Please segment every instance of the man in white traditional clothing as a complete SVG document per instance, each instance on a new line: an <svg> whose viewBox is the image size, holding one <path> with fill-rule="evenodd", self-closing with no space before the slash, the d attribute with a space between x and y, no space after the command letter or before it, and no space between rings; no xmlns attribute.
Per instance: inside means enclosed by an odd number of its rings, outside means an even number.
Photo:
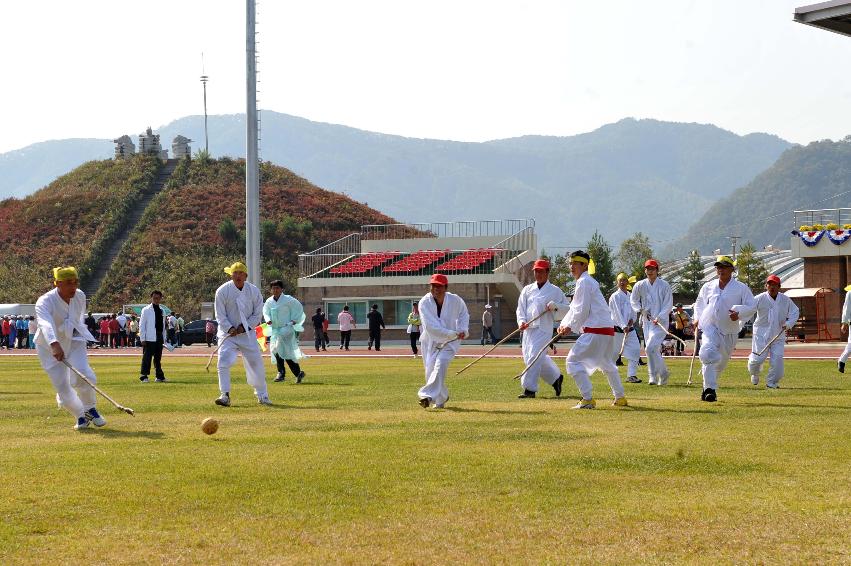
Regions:
<svg viewBox="0 0 851 566"><path fill-rule="evenodd" d="M749 287L732 277L736 264L727 256L718 256L714 265L718 278L707 282L701 288L694 306L694 322L702 331L702 338L699 356L702 366L703 382L702 401L715 402L717 398L718 378L726 367L733 352L740 329L739 321L746 321L754 314L756 303Z"/></svg>
<svg viewBox="0 0 851 566"><path fill-rule="evenodd" d="M593 389L590 377L597 369L606 375L614 397L613 405L621 407L628 405L614 358L614 326L610 310L600 290L598 282L590 274L592 265L590 255L580 249L570 255L570 271L576 281L574 295L569 308L558 329L559 334L565 335L575 332L582 332L567 356L566 363L567 372L572 376L580 391L582 398L573 409L594 409L596 405L593 395Z"/></svg>
<svg viewBox="0 0 851 566"><path fill-rule="evenodd" d="M848 333L848 341L845 348L838 361L838 370L841 374L845 372L845 365L848 358L851 353L851 331L849 331L849 324L851 324L851 285L847 285L844 289L846 293L843 305L841 317L841 331Z"/></svg>
<svg viewBox="0 0 851 566"><path fill-rule="evenodd" d="M615 326L616 338L620 338L620 343L616 340L615 345L619 352L622 346L622 356L627 359L627 383L641 383L641 379L637 378L638 362L640 355L640 345L635 328L636 315L631 305L630 298L631 284L628 276L624 273L619 273L616 279L618 288L610 296L608 303Z"/></svg>
<svg viewBox="0 0 851 566"><path fill-rule="evenodd" d="M770 366L766 379L766 387L773 389L779 388L779 383L784 374L784 353L786 339L783 335L771 342L777 336L793 328L799 316L799 309L792 300L780 291L781 280L777 275L772 274L767 277L765 285L766 291L755 296L756 316L753 326L752 349L748 359L748 367L753 385L758 385L762 366L766 359L770 359Z"/></svg>
<svg viewBox="0 0 851 566"><path fill-rule="evenodd" d="M220 286L215 292L215 315L218 325L219 356L217 366L221 396L214 401L219 406L230 406L231 366L235 363L238 353L242 354L248 384L252 386L260 404L272 405L268 395L262 356L256 337L255 327L261 323L262 318L263 300L259 289L247 280L247 268L243 262L237 262L223 269L232 279Z"/></svg>
<svg viewBox="0 0 851 566"><path fill-rule="evenodd" d="M632 309L638 313L639 318L643 323L643 328L646 352L648 360L648 384L667 385L669 373L661 353L662 343L666 336L673 304L673 297L671 288L667 281L658 276L659 272L659 265L657 260L651 258L646 261L644 267L647 278L637 282L632 291L630 299Z"/></svg>
<svg viewBox="0 0 851 566"><path fill-rule="evenodd" d="M420 314L422 356L424 364L426 384L418 391L419 403L424 409L433 404L437 408L443 408L450 397L445 382L448 367L458 350L460 343L466 336L469 330L469 314L465 303L459 296L448 292L448 278L442 274L433 274L430 280L430 291L419 302L418 310Z"/></svg>
<svg viewBox="0 0 851 566"><path fill-rule="evenodd" d="M267 299L263 307L263 318L268 323L270 330L270 338L271 358L277 369L277 375L274 382L284 382L287 364L299 384L303 381L305 374L300 368L299 361L305 357L299 348L298 335L305 330L303 326L306 317L303 306L296 298L283 293L284 286L282 280L275 280L270 283L271 296Z"/></svg>
<svg viewBox="0 0 851 566"><path fill-rule="evenodd" d="M550 262L545 259L537 259L533 265L535 281L522 289L516 310L517 324L523 332L522 341L522 353L524 362L528 364L551 341L554 324L553 311L560 310L565 313L570 305L563 291L548 281L550 270ZM535 398L538 390L539 378L552 386L557 397L561 395L563 380L563 376L549 355L545 353L537 358L537 361L522 374L521 385L524 390L518 398Z"/></svg>
<svg viewBox="0 0 851 566"><path fill-rule="evenodd" d="M96 409L96 396L93 388L73 372L64 362L68 363L88 378L91 383L96 383L97 377L88 362L86 347L87 341L95 341L83 321L86 305L85 295L78 287L78 276L75 267L62 267L52 270L55 288L41 296L36 302L35 310L38 327L35 338L36 351L42 366L47 373L56 391L58 405L72 414L76 420L75 429L80 430L87 428L90 423L100 427L107 423Z"/></svg>

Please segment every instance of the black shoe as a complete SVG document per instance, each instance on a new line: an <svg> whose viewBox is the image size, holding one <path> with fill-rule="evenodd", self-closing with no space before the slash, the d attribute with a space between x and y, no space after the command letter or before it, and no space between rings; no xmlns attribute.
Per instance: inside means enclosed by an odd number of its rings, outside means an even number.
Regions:
<svg viewBox="0 0 851 566"><path fill-rule="evenodd" d="M304 371L300 371L300 373L298 374L296 383L302 383L303 380L306 375Z"/></svg>
<svg viewBox="0 0 851 566"><path fill-rule="evenodd" d="M144 383L148 383L149 381L149 380L148 376L140 376L139 378L140 382Z"/></svg>
<svg viewBox="0 0 851 566"><path fill-rule="evenodd" d="M370 345L372 344L368 345L368 350L372 350L372 345Z"/></svg>
<svg viewBox="0 0 851 566"><path fill-rule="evenodd" d="M841 373L845 373L845 362L838 362L838 371Z"/></svg>
<svg viewBox="0 0 851 566"><path fill-rule="evenodd" d="M430 399L428 398L420 398L419 401L420 406L424 408L428 408L430 403Z"/></svg>
<svg viewBox="0 0 851 566"><path fill-rule="evenodd" d="M380 348L378 348L376 347L375 351L381 351Z"/></svg>
<svg viewBox="0 0 851 566"><path fill-rule="evenodd" d="M560 397L562 391L563 379L563 375L559 375L558 379L554 381L552 385L555 391L556 397Z"/></svg>
<svg viewBox="0 0 851 566"><path fill-rule="evenodd" d="M615 363L616 363L616 366L623 366L624 364L622 360L621 356L619 356Z"/></svg>
<svg viewBox="0 0 851 566"><path fill-rule="evenodd" d="M165 377L163 376L155 378L155 382L161 383L167 381Z"/></svg>
<svg viewBox="0 0 851 566"><path fill-rule="evenodd" d="M536 392L528 390L524 390L524 393L518 396L518 398L535 398L536 396Z"/></svg>
<svg viewBox="0 0 851 566"><path fill-rule="evenodd" d="M715 390L711 388L708 388L703 391L701 399L704 401L709 402L715 402L717 399Z"/></svg>
<svg viewBox="0 0 851 566"><path fill-rule="evenodd" d="M643 366L648 365L640 358L639 357L638 364L639 366Z"/></svg>
<svg viewBox="0 0 851 566"><path fill-rule="evenodd" d="M273 381L276 382L281 382L285 381L285 377L283 373L279 372L278 373L276 377Z"/></svg>

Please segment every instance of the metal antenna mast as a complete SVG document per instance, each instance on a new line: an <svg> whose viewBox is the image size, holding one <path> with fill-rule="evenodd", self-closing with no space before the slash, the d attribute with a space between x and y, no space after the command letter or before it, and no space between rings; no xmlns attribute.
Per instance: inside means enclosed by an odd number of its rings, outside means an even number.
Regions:
<svg viewBox="0 0 851 566"><path fill-rule="evenodd" d="M207 104L206 85L209 79L205 72L204 59L204 55L202 51L202 73L200 80L203 85L204 120L205 149L205 153L209 153L208 134L208 127Z"/></svg>

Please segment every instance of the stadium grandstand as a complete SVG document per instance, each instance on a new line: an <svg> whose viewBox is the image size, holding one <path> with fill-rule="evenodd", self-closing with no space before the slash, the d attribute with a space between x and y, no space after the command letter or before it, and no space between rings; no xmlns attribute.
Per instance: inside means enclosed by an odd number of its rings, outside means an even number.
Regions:
<svg viewBox="0 0 851 566"><path fill-rule="evenodd" d="M329 317L331 330L337 330L337 315L347 304L359 327L352 334L352 340L367 340L366 315L371 305L377 304L387 326L384 339L394 340L406 338L407 319L413 301L417 301L427 292L430 275L443 272L450 279L449 291L461 295L470 310L470 340L480 340L482 315L486 305L490 303L494 321L494 332L500 336L516 328L515 316L516 304L522 287L532 281L531 263L537 258L537 241L534 219L442 222L415 224L366 225L356 232L299 257L298 295L310 317L320 305Z"/></svg>

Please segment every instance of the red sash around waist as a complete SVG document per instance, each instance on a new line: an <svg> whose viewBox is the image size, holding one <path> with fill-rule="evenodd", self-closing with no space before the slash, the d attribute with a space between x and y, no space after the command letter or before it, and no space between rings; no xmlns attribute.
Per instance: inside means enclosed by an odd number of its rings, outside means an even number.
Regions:
<svg viewBox="0 0 851 566"><path fill-rule="evenodd" d="M599 328L591 327L583 327L583 333L598 334L603 335L614 336L614 327L597 327Z"/></svg>

